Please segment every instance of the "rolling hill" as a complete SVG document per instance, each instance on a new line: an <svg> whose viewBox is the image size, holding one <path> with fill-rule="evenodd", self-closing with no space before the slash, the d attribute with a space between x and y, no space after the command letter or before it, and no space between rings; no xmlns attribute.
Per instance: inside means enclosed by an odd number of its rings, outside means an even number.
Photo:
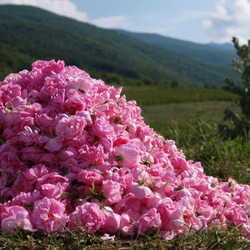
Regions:
<svg viewBox="0 0 250 250"><path fill-rule="evenodd" d="M135 39L124 34L120 34L116 31L103 29L96 27L92 25L54 14L38 8L28 6L0 5L0 76L1 80L7 73L19 71L24 68L30 68L30 64L37 59L41 59L48 60L53 58L63 60L69 65L75 65L87 71L94 77L104 79L107 83L138 84L153 84L157 83L170 84L173 80L189 86L200 86L204 85L211 86L216 85L221 86L225 84L224 79L227 76L233 76L229 65L211 62L199 59L178 53L176 51L164 48Z"/></svg>
<svg viewBox="0 0 250 250"><path fill-rule="evenodd" d="M231 65L233 59L236 55L232 44L226 44L222 45L214 43L204 44L200 44L168 37L156 34L131 32L123 30L115 30L119 33L143 42L162 48L173 51L181 55L190 56L188 57L199 59L206 61L215 63Z"/></svg>

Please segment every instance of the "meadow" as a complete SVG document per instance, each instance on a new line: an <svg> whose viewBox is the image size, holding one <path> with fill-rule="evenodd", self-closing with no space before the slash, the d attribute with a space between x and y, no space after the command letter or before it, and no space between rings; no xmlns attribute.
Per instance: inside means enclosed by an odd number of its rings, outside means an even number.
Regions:
<svg viewBox="0 0 250 250"><path fill-rule="evenodd" d="M145 122L155 129L158 133L165 137L176 141L177 147L183 150L187 158L196 161L201 161L203 167L206 174L215 176L221 181L227 181L229 177L236 179L239 183L250 184L250 143L245 138L239 137L233 139L221 137L218 131L218 125L225 123L224 118L224 112L226 108L230 108L237 112L241 112L235 105L238 96L229 93L221 89L211 88L168 88L161 86L156 86L134 87L129 86L123 88L123 93L127 96L127 100L136 100L141 109ZM114 249L246 249L250 247L250 243L242 239L240 231L233 227L226 229L212 228L205 232L203 231L178 237L168 242L163 240L157 236L157 232L152 232L152 234L147 236L127 239L117 237L114 242L106 241L101 240L100 236L91 234L86 232L76 233L71 231L61 234L57 233L53 233L49 235L44 235L37 233L28 233L20 231L14 231L11 235L7 235L3 232L0 233L0 249L105 249L109 248Z"/></svg>

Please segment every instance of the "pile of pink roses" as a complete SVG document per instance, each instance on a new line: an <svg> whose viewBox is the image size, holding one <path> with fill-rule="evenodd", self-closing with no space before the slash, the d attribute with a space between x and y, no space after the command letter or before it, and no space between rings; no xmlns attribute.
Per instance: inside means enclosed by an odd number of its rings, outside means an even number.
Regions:
<svg viewBox="0 0 250 250"><path fill-rule="evenodd" d="M201 164L186 160L182 151L177 148L173 140L166 140L145 124L140 109L134 101L126 101L125 96L120 96L121 89L105 85L103 81L93 79L85 72L74 66L64 67L64 61L36 61L32 66L32 71L23 70L17 74L10 74L0 84L0 228L8 233L17 228L29 231L52 232L63 232L68 228L72 230L88 230L89 232L113 235L120 233L125 236L142 235L155 230L166 239L171 239L176 235L191 231L204 230L210 225L226 226L231 225L239 226L248 238L250 234L250 188L246 185L241 185L231 178L226 182L220 182L215 178L204 174Z"/></svg>

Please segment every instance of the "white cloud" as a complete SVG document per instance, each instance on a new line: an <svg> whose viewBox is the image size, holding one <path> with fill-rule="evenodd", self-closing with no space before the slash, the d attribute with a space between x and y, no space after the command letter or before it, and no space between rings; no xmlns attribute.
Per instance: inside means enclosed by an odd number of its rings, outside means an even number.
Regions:
<svg viewBox="0 0 250 250"><path fill-rule="evenodd" d="M132 25L129 16L111 16L109 17L99 18L91 21L91 23L103 28L119 28L124 29L128 28Z"/></svg>
<svg viewBox="0 0 250 250"><path fill-rule="evenodd" d="M72 18L85 22L87 21L87 15L85 12L81 12L77 10L77 8L75 4L69 0L0 0L0 5L3 4L27 5L38 7L49 11L54 13Z"/></svg>
<svg viewBox="0 0 250 250"><path fill-rule="evenodd" d="M203 25L207 30L209 35L215 40L219 42L226 42L231 41L233 36L238 37L241 43L246 43L249 38L250 40L250 3L246 0L219 0L216 4L213 12L207 14L205 19L203 21Z"/></svg>

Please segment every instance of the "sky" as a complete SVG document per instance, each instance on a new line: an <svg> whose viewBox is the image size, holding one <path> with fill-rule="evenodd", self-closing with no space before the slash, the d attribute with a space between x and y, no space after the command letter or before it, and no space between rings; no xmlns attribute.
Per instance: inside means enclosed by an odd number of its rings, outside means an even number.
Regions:
<svg viewBox="0 0 250 250"><path fill-rule="evenodd" d="M200 43L216 42L221 43L230 42L233 36L237 37L241 43L246 43L250 36L250 0L128 0L124 1L120 0L0 0L0 4L7 4L30 5L42 8L60 15L62 15L95 25L102 28L117 28L135 32L154 33L174 38Z"/></svg>

